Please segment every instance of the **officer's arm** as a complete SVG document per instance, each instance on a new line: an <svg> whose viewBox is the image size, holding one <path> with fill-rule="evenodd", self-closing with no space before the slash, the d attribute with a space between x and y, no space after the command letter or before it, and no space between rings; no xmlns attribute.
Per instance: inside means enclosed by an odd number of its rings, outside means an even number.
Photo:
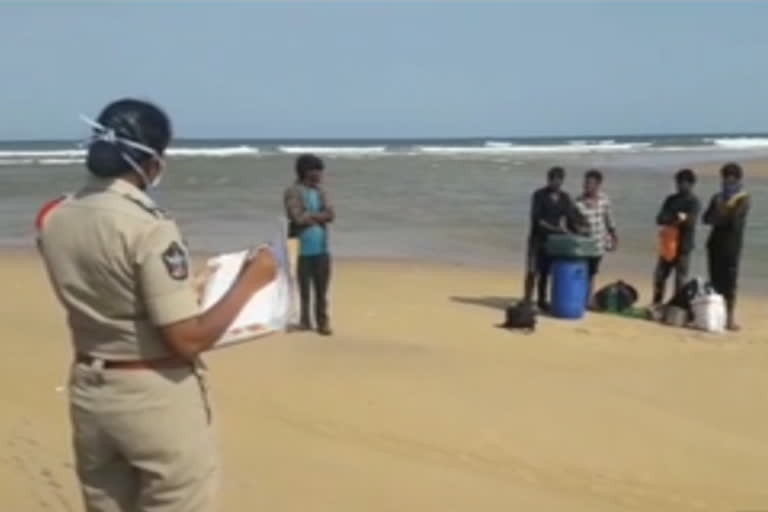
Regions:
<svg viewBox="0 0 768 512"><path fill-rule="evenodd" d="M136 261L139 271L143 301L154 324L158 326L163 337L170 349L184 359L193 360L202 352L210 348L221 336L253 294L272 280L275 274L274 260L270 266L268 258L262 257L250 263L230 290L212 307L202 314L199 310L198 299L190 274L189 256L181 241L180 233L173 222L161 221L144 236L139 245Z"/></svg>

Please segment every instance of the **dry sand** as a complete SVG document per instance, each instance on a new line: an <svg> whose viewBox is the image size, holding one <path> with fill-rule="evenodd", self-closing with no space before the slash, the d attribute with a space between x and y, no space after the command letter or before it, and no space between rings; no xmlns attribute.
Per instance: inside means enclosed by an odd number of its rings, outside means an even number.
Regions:
<svg viewBox="0 0 768 512"><path fill-rule="evenodd" d="M208 354L224 467L220 511L321 512L438 511L705 511L768 510L768 408L768 349L764 334L768 323L761 300L745 298L741 312L746 331L738 336L715 336L657 326L643 321L594 315L579 323L544 319L535 335L516 334L492 327L503 317L498 307L519 289L517 275L417 264L346 262L337 265L333 287L333 310L337 335L329 340L309 334L277 336ZM0 271L6 289L0 300L2 343L0 350L0 512L81 510L71 459L65 393L56 390L65 383L70 351L62 318L34 253L2 253Z"/></svg>

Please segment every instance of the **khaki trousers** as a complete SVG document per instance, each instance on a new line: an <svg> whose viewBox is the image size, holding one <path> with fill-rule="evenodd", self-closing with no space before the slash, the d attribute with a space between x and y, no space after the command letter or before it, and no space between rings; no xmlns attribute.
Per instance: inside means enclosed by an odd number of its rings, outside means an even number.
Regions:
<svg viewBox="0 0 768 512"><path fill-rule="evenodd" d="M211 415L204 372L190 368L159 370L129 369L103 369L97 362L90 365L79 363L72 366L69 389L70 406L76 467L87 512L208 512L212 510L214 489L218 464L212 434Z"/></svg>

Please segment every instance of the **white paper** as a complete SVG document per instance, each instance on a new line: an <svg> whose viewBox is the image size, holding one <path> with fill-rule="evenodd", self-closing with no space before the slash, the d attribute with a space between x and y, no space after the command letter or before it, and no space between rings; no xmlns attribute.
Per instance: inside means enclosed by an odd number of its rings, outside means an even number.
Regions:
<svg viewBox="0 0 768 512"><path fill-rule="evenodd" d="M251 298L213 348L218 348L231 344L258 338L287 328L295 308L293 279L287 245L285 221L281 221L278 232L270 242L261 246L268 246L277 261L277 271L274 279ZM208 260L207 265L217 268L207 280L202 299L202 309L206 310L215 305L231 287L239 273L250 251L244 250L237 252L222 254Z"/></svg>

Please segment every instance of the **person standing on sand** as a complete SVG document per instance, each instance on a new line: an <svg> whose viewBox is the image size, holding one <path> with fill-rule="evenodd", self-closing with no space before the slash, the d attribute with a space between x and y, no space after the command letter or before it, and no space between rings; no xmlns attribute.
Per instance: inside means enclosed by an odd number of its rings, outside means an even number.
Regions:
<svg viewBox="0 0 768 512"><path fill-rule="evenodd" d="M547 238L552 234L560 234L569 232L569 225L573 225L578 212L569 194L561 189L565 179L565 170L561 167L552 167L547 174L547 185L535 191L531 201L530 227L527 251L527 266L523 301L528 304L532 303L534 287L537 287L537 304L540 310L546 311L550 308L547 299L548 279L552 262L546 251Z"/></svg>
<svg viewBox="0 0 768 512"><path fill-rule="evenodd" d="M591 299L594 286L594 280L599 271L600 263L605 252L614 251L618 248L618 238L610 198L601 189L603 181L603 174L594 168L585 173L583 188L583 192L576 200L576 204L584 220L586 234L594 241L598 252L597 256L591 257L587 259L589 280L587 297Z"/></svg>
<svg viewBox="0 0 768 512"><path fill-rule="evenodd" d="M304 154L297 158L295 168L297 179L295 184L287 188L284 194L284 207L291 227L289 231L296 234L299 240L297 272L300 300L300 330L312 330L312 324L310 318L310 294L314 290L314 303L315 319L318 333L327 336L332 334L328 312L327 296L331 274L331 260L328 243L328 225L335 220L335 213L326 190L322 185L324 162L318 157L311 154Z"/></svg>
<svg viewBox="0 0 768 512"><path fill-rule="evenodd" d="M206 276L191 277L188 252L176 223L154 204L146 192L158 184L166 166L163 155L171 138L171 122L159 108L142 100L122 99L107 106L96 120L87 155L87 167L93 177L79 192L48 203L40 211L36 220L38 246L53 289L65 311L75 353L68 386L76 470L86 510L90 512L207 512L213 510L213 494L218 466L212 431L212 417L201 353L214 345L253 294L274 279L277 264L269 249L261 250L249 259L231 289L211 308L201 314L194 282Z"/></svg>
<svg viewBox="0 0 768 512"><path fill-rule="evenodd" d="M712 226L707 244L708 265L710 281L715 290L725 298L727 312L727 329L734 331L740 329L735 321L735 310L738 275L747 217L750 207L750 197L743 188L743 171L740 165L733 163L728 163L721 168L722 189L713 196L703 216L703 223Z"/></svg>
<svg viewBox="0 0 768 512"><path fill-rule="evenodd" d="M656 224L664 229L672 228L672 235L675 241L673 249L670 254L660 254L654 274L653 301L654 306L662 305L664 299L666 283L673 269L675 273L675 286L673 296L677 294L688 280L691 256L695 245L695 231L701 206L700 201L694 193L694 188L696 181L696 174L690 169L681 169L675 176L677 192L667 197L663 203L656 219Z"/></svg>

